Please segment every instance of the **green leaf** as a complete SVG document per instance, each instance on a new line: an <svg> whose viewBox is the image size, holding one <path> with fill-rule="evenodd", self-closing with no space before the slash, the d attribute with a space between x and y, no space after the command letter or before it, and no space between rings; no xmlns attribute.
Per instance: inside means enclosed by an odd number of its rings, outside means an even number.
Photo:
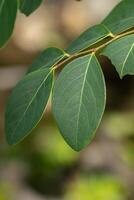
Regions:
<svg viewBox="0 0 134 200"><path fill-rule="evenodd" d="M103 24L114 34L118 34L127 30L133 27L134 27L134 0L122 0L112 11L104 20L102 23Z"/></svg>
<svg viewBox="0 0 134 200"><path fill-rule="evenodd" d="M71 53L75 53L83 50L90 47L91 46L99 42L109 36L111 36L111 33L104 27L106 26L101 25L97 25L95 26L90 28L83 33L75 40L74 40L66 50L67 52L71 54Z"/></svg>
<svg viewBox="0 0 134 200"><path fill-rule="evenodd" d="M4 1L5 0L0 0L0 13L2 8L3 7Z"/></svg>
<svg viewBox="0 0 134 200"><path fill-rule="evenodd" d="M5 127L7 140L9 144L15 144L22 140L24 137L28 135L31 131L37 124L41 118L43 114L45 108L49 97L52 85L52 74L51 69L45 69L43 70L38 70L25 76L23 80L21 80L13 91L9 99L7 106L5 120Z"/></svg>
<svg viewBox="0 0 134 200"><path fill-rule="evenodd" d="M130 35L128 36L123 37L125 38L118 39L118 40L113 42L109 45L103 50L102 55L104 55L108 57L112 62L115 67L121 78L126 75L134 75L134 35Z"/></svg>
<svg viewBox="0 0 134 200"><path fill-rule="evenodd" d="M11 36L13 31L16 18L18 6L18 0L4 0L0 2L0 48L4 45Z"/></svg>
<svg viewBox="0 0 134 200"><path fill-rule="evenodd" d="M93 137L102 117L104 111L105 103L105 84L103 74L100 65L97 60L94 54L75 59L75 60L70 63L66 65L64 69L61 72L55 84L53 94L52 103L52 107L53 113L61 133L68 144L74 149L78 151L85 147L89 143Z"/></svg>
<svg viewBox="0 0 134 200"><path fill-rule="evenodd" d="M40 54L37 57L34 61L29 70L28 69L28 73L30 73L41 68L47 68L51 67L55 64L57 64L61 59L62 61L62 59L67 57L67 53L66 53L62 50L57 48L51 47L53 48L49 48L45 50Z"/></svg>
<svg viewBox="0 0 134 200"><path fill-rule="evenodd" d="M39 7L42 2L42 0L20 0L20 11L23 13L27 16L31 14L33 12Z"/></svg>

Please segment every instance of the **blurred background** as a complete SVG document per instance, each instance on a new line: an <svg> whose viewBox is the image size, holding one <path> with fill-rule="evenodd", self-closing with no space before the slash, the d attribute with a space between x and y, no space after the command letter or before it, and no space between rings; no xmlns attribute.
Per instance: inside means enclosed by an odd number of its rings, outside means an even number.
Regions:
<svg viewBox="0 0 134 200"><path fill-rule="evenodd" d="M64 141L60 135L51 113L51 105L49 101L45 115L38 127L24 141L17 145L12 147L7 145L4 134L4 112L7 99L16 83L22 78L32 61L40 51L50 46L66 48L68 44L82 32L89 27L100 22L120 0L84 0L80 1L70 0L46 0L39 9L28 18L19 13L12 38L6 47L0 50L0 200L95 200L134 200L134 76L127 76L122 80L120 80L114 68L108 60L103 57L100 61L103 65L103 70L105 75L107 87L107 104L105 113L101 124L95 138L89 146L79 153L74 152Z"/></svg>

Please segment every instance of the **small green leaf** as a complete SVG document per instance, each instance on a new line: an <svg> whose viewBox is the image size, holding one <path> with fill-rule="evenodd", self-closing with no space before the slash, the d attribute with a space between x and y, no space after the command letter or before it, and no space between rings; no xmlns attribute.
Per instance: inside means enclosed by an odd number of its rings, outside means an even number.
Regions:
<svg viewBox="0 0 134 200"><path fill-rule="evenodd" d="M51 69L45 69L43 70L38 70L25 76L23 80L21 80L13 91L9 99L7 106L5 120L5 127L7 140L9 144L15 144L22 140L24 137L28 135L31 131L37 124L41 118L43 114L45 108L49 97L52 85L52 77Z"/></svg>
<svg viewBox="0 0 134 200"><path fill-rule="evenodd" d="M134 0L122 0L112 11L104 20L102 23L103 24L114 34L118 34L127 30L133 27L134 27Z"/></svg>
<svg viewBox="0 0 134 200"><path fill-rule="evenodd" d="M11 36L13 31L16 18L18 6L18 0L4 0L0 2L0 48L4 45Z"/></svg>
<svg viewBox="0 0 134 200"><path fill-rule="evenodd" d="M102 55L104 55L108 57L112 62L115 67L121 78L126 75L134 75L134 35L128 35L130 36L125 36L125 37L113 42L109 45L103 50Z"/></svg>
<svg viewBox="0 0 134 200"><path fill-rule="evenodd" d="M33 12L39 7L42 2L42 0L20 0L20 11L23 13L27 16L31 14Z"/></svg>
<svg viewBox="0 0 134 200"><path fill-rule="evenodd" d="M41 68L47 68L51 67L55 64L57 64L61 59L62 61L62 59L67 57L67 52L66 54L63 50L53 47L51 48L49 48L45 50L40 54L37 57L33 63L28 71L28 73L30 73Z"/></svg>
<svg viewBox="0 0 134 200"><path fill-rule="evenodd" d="M95 26L90 28L83 33L75 40L74 40L66 50L68 52L71 54L71 53L75 53L83 50L99 42L107 37L111 35L111 33L104 27L106 26L101 25L97 25Z"/></svg>
<svg viewBox="0 0 134 200"><path fill-rule="evenodd" d="M70 63L66 65L64 69L61 72L55 84L53 94L52 103L52 107L53 113L61 133L68 144L74 149L78 151L85 147L89 143L93 137L102 117L104 111L105 103L105 83L102 71L100 66L94 54L75 59L75 60Z"/></svg>

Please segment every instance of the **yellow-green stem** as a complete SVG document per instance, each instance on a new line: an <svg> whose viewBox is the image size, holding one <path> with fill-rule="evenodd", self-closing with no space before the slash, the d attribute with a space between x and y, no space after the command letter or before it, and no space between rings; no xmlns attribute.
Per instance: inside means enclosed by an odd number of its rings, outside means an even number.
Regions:
<svg viewBox="0 0 134 200"><path fill-rule="evenodd" d="M103 44L100 45L100 46L86 50L85 50L81 52L76 53L71 55L67 55L69 56L64 60L63 60L57 64L53 67L54 70L58 68L63 66L68 63L72 60L76 59L75 58L90 54L94 52L95 53L101 49L105 47L112 42L125 36L132 34L134 34L134 30L130 30L130 31L122 33L118 35L112 36L111 40L108 41Z"/></svg>

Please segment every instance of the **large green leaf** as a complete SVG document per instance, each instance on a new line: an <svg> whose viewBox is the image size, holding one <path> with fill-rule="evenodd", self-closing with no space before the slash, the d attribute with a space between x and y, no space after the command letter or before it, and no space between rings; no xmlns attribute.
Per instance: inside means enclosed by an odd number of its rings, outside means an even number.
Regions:
<svg viewBox="0 0 134 200"><path fill-rule="evenodd" d="M112 61L113 65L115 65L116 69L119 74L121 78L126 75L128 74L130 75L134 75L134 35L130 35L113 42L109 45L103 50L102 54L106 56Z"/></svg>
<svg viewBox="0 0 134 200"><path fill-rule="evenodd" d="M15 144L20 141L31 132L31 131L37 124L41 118L49 97L51 89L52 83L52 74L50 70L51 69L45 69L41 70L38 70L25 76L23 80L21 80L13 91L9 99L7 106L5 121L5 127L7 140L9 144Z"/></svg>
<svg viewBox="0 0 134 200"><path fill-rule="evenodd" d="M100 66L94 54L75 59L75 60L70 63L66 65L56 81L54 88L52 102L52 107L53 113L59 128L64 138L71 147L77 151L81 150L85 146L90 142L93 137L102 117L105 105L105 84L103 74Z"/></svg>
<svg viewBox="0 0 134 200"><path fill-rule="evenodd" d="M29 70L28 69L28 73L30 73L41 68L47 68L51 67L58 62L64 58L68 57L67 56L67 55L63 50L53 47L51 48L49 48L45 50L40 54L37 57L34 61Z"/></svg>
<svg viewBox="0 0 134 200"><path fill-rule="evenodd" d="M112 11L104 20L102 23L103 24L114 34L118 34L125 31L130 28L134 27L134 0L122 0Z"/></svg>
<svg viewBox="0 0 134 200"><path fill-rule="evenodd" d="M3 7L4 1L5 0L0 0L0 13L2 8Z"/></svg>
<svg viewBox="0 0 134 200"><path fill-rule="evenodd" d="M18 6L18 0L4 0L0 2L0 48L5 44L10 37L13 31L14 26L16 18Z"/></svg>
<svg viewBox="0 0 134 200"><path fill-rule="evenodd" d="M29 15L33 12L39 7L42 2L42 0L20 0L20 8L21 12L28 16Z"/></svg>
<svg viewBox="0 0 134 200"><path fill-rule="evenodd" d="M90 28L83 33L75 40L74 40L66 50L67 50L67 52L71 54L74 53L81 51L97 43L107 37L111 35L111 33L104 27L106 26L101 25L97 25L95 26Z"/></svg>

